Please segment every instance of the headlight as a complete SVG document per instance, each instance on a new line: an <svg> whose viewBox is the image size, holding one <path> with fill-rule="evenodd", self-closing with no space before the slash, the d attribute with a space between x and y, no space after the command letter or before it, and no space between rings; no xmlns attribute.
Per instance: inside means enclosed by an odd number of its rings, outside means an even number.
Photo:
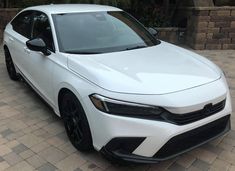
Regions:
<svg viewBox="0 0 235 171"><path fill-rule="evenodd" d="M102 95L92 94L94 95L90 95L90 98L95 107L99 110L106 113L118 115L131 116L151 116L156 117L160 116L160 114L164 112L161 108L149 105L146 105L129 102L121 101L105 97L101 96Z"/></svg>

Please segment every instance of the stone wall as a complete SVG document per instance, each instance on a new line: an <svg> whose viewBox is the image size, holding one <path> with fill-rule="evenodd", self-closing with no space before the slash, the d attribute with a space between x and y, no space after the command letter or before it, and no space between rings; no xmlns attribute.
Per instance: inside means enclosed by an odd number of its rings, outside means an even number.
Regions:
<svg viewBox="0 0 235 171"><path fill-rule="evenodd" d="M0 8L0 42L1 40L0 44L2 43L3 33L4 30L7 23L20 11L20 9L12 8L10 9Z"/></svg>
<svg viewBox="0 0 235 171"><path fill-rule="evenodd" d="M184 12L184 16L187 15L187 29L186 44L193 48L198 50L209 49L235 49L235 7L201 7L197 8L187 8Z"/></svg>
<svg viewBox="0 0 235 171"><path fill-rule="evenodd" d="M185 41L184 38L185 29L184 28L172 27L168 27L166 28L156 28L156 29L158 32L158 38L165 41L176 44L181 44Z"/></svg>

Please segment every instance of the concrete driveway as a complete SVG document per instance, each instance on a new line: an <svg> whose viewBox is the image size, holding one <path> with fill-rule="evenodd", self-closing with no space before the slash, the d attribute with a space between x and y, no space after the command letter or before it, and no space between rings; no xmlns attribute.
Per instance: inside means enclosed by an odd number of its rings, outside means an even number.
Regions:
<svg viewBox="0 0 235 171"><path fill-rule="evenodd" d="M104 170L111 171L116 170L153 171L166 170L179 171L183 170L200 171L210 170L227 171L235 171L235 116L232 116L232 129L227 135L176 158L156 164L150 165L141 165L119 166L112 165L100 156L98 152L82 153L75 150L66 136L62 121L57 117L53 113L38 97L28 86L21 82L13 82L8 77L4 62L4 56L1 48L0 51L0 170L10 170L27 171L34 170L45 171L62 170L67 171L96 170L94 171ZM233 109L235 106L235 51L198 51L196 52L209 58L219 65L226 73L230 87L233 103Z"/></svg>

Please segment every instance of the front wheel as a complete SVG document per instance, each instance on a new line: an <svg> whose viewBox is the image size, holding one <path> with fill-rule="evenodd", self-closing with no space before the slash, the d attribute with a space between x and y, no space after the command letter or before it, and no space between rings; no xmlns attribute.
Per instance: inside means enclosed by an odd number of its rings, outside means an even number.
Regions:
<svg viewBox="0 0 235 171"><path fill-rule="evenodd" d="M92 139L89 124L87 118L83 109L80 103L77 98L74 94L70 92L66 92L63 96L61 101L60 104L60 109L61 113L64 123L67 135L75 148L81 151L88 151L92 149L93 147L92 143Z"/></svg>
<svg viewBox="0 0 235 171"><path fill-rule="evenodd" d="M17 75L14 64L9 51L7 48L4 48L5 60L6 65L9 77L13 80L16 81L19 79L18 73Z"/></svg>

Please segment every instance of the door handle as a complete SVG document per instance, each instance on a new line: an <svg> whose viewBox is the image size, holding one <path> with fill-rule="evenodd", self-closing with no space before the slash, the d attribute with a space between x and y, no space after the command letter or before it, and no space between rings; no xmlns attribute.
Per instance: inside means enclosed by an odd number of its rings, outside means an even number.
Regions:
<svg viewBox="0 0 235 171"><path fill-rule="evenodd" d="M31 51L29 51L31 50L26 47L24 47L24 51L28 54L30 54Z"/></svg>

